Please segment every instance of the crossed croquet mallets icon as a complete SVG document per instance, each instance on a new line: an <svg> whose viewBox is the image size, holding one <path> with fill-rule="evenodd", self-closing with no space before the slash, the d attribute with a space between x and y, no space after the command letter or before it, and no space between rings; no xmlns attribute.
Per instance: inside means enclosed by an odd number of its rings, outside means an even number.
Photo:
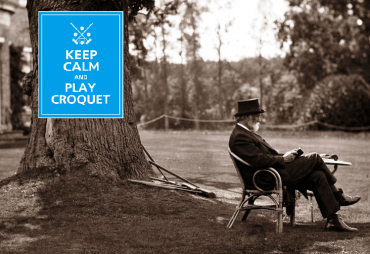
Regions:
<svg viewBox="0 0 370 254"><path fill-rule="evenodd" d="M90 43L92 39L87 39L84 35L87 31L93 24L93 23L90 24L88 28L84 30L83 26L82 28L81 26L82 33L71 23L70 23L80 35L77 39L73 38L72 40L76 45L80 44L78 42L79 39L83 39L80 42L81 45L86 44L84 43L88 44ZM77 36L77 34L74 35ZM89 34L88 35L89 37Z"/></svg>

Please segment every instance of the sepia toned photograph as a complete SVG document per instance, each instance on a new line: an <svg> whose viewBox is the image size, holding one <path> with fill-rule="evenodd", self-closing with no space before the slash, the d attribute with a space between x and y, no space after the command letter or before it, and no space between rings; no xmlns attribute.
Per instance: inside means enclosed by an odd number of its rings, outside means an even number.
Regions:
<svg viewBox="0 0 370 254"><path fill-rule="evenodd" d="M219 254L280 253L370 253L370 0L360 0L0 0L0 253L149 253Z"/></svg>

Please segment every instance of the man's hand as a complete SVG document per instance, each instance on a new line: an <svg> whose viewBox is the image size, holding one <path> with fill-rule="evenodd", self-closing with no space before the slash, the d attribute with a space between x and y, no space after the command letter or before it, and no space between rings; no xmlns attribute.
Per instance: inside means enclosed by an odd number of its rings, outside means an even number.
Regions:
<svg viewBox="0 0 370 254"><path fill-rule="evenodd" d="M297 152L296 150L294 150L286 152L283 156L284 160L284 162L288 163L293 161L296 158Z"/></svg>
<svg viewBox="0 0 370 254"><path fill-rule="evenodd" d="M331 155L327 154L320 154L321 158L328 159L332 159L336 161L338 160L338 155L334 154Z"/></svg>

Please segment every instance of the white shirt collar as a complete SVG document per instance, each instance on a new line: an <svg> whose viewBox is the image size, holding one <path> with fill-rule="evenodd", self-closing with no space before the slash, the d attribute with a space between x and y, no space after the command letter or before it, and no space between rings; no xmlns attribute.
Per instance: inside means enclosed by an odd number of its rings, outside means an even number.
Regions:
<svg viewBox="0 0 370 254"><path fill-rule="evenodd" d="M239 123L236 124L249 131L250 131L247 127Z"/></svg>

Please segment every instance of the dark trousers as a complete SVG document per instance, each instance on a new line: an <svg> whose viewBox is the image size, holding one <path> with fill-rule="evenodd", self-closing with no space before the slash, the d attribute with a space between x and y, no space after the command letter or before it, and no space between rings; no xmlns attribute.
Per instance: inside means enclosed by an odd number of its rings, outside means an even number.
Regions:
<svg viewBox="0 0 370 254"><path fill-rule="evenodd" d="M307 190L311 190L314 194L322 215L325 218L339 210L340 208L332 191L330 186L336 183L337 180L321 158L319 154L315 153L310 153L296 159L292 162L285 165L285 168L291 181L282 183L288 187L290 195L286 195L283 200L287 203L292 203L293 201L290 196L294 197L294 190L298 190L307 197ZM263 177L263 174L259 174L259 177ZM266 189L269 187L259 186ZM274 182L270 183L274 186Z"/></svg>
<svg viewBox="0 0 370 254"><path fill-rule="evenodd" d="M323 217L326 218L330 215L338 211L340 208L332 191L329 184L326 176L324 172L320 170L314 170L300 181L298 184L297 189L301 189L302 188L313 191L316 200L320 210Z"/></svg>
<svg viewBox="0 0 370 254"><path fill-rule="evenodd" d="M306 155L301 157L300 157L292 162L291 163L287 163L285 168L288 172L291 179L291 183L294 185L298 185L304 178L314 171L322 171L325 175L329 184L332 185L337 181L336 179L318 153L310 153Z"/></svg>
<svg viewBox="0 0 370 254"><path fill-rule="evenodd" d="M314 194L322 215L325 218L334 213L338 211L340 208L332 191L330 186L336 183L336 179L328 168L325 163L320 156L316 153L310 153L295 160L291 163L287 164L286 168L289 173L291 177L293 187L298 190L302 192L307 197L307 190L311 190Z"/></svg>

